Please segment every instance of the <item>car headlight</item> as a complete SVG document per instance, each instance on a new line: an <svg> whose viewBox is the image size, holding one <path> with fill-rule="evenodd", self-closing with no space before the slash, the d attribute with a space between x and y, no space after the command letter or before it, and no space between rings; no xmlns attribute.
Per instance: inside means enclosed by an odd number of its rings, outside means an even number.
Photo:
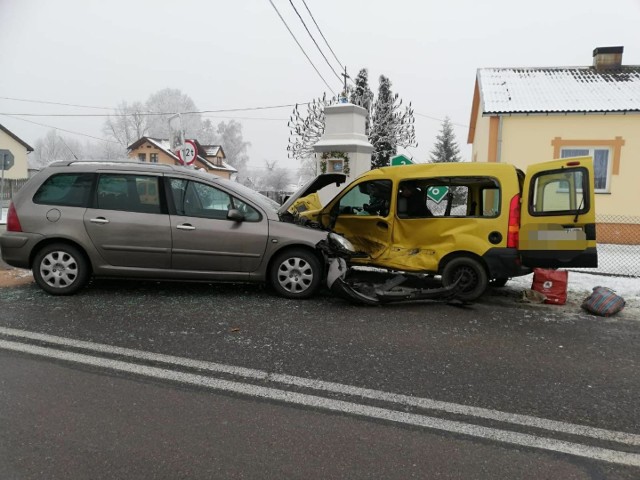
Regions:
<svg viewBox="0 0 640 480"><path fill-rule="evenodd" d="M329 238L343 249L351 252L355 252L355 249L351 242L345 238L339 235L334 233L330 233Z"/></svg>

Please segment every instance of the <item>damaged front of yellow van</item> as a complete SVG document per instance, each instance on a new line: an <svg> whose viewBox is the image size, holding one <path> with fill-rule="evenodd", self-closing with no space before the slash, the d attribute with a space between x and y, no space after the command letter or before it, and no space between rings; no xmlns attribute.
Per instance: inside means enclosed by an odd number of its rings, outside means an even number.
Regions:
<svg viewBox="0 0 640 480"><path fill-rule="evenodd" d="M522 263L521 253L532 260L528 266L553 266L559 257L566 266L591 266L597 261L594 232L593 175L591 158L583 158L578 161L538 164L532 185L528 185L528 176L509 164L467 163L421 164L381 168L364 173L320 209L316 191L292 201L287 208L305 221L344 236L359 254L348 260L351 265L367 265L395 271L442 275L443 284L452 284L463 276L463 299L474 299L483 293L489 282L504 283L509 278L525 274L531 270ZM521 211L524 198L526 213L522 227L527 238L521 236ZM589 239L582 242L557 242L568 238Z"/></svg>

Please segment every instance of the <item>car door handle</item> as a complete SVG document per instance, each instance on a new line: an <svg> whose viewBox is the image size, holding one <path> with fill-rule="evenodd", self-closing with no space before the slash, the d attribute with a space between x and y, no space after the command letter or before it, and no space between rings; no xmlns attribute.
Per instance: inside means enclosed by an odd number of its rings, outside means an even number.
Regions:
<svg viewBox="0 0 640 480"><path fill-rule="evenodd" d="M184 224L180 224L176 226L177 229L184 230L188 230L188 231L197 229L196 228L190 224L186 223Z"/></svg>
<svg viewBox="0 0 640 480"><path fill-rule="evenodd" d="M91 224L92 223L101 224L108 224L109 222L109 220L103 217L99 217L90 219Z"/></svg>

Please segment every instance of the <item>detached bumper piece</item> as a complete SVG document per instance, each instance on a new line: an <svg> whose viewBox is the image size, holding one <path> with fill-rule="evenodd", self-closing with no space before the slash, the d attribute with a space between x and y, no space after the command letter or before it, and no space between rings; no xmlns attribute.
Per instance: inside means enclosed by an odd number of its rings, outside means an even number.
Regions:
<svg viewBox="0 0 640 480"><path fill-rule="evenodd" d="M380 282L353 280L347 279L348 268L345 261L341 258L331 259L327 279L327 284L330 290L337 296L356 304L377 305L394 302L428 300L446 302L455 299L458 289L458 282L446 287L430 288L422 288L414 286L401 286L410 278L404 275L399 274Z"/></svg>

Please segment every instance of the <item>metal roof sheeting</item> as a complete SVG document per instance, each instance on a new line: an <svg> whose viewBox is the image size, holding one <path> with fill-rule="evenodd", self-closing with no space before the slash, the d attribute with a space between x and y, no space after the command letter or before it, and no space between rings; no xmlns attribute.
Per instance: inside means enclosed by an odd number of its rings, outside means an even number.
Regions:
<svg viewBox="0 0 640 480"><path fill-rule="evenodd" d="M623 66L616 69L598 71L592 67L542 68L479 68L477 76L482 100L482 114L532 113L601 112L640 112L640 66Z"/></svg>

